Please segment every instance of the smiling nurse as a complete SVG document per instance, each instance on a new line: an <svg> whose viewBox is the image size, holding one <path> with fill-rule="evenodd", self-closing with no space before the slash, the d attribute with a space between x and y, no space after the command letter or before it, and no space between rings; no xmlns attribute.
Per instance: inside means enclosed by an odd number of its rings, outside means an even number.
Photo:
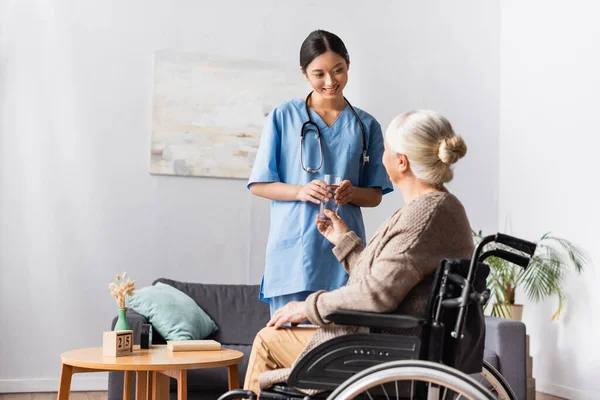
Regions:
<svg viewBox="0 0 600 400"><path fill-rule="evenodd" d="M300 49L300 69L314 90L304 99L292 99L276 107L268 116L248 185L253 194L272 200L270 228L266 253L266 264L260 294L260 298L270 303L271 313L291 301L303 301L310 294L319 290L333 291L346 283L348 275L332 252L332 245L320 235L314 222L321 202L333 196L339 206L338 214L365 243L365 233L361 207L375 207L380 204L382 195L392 191L392 185L381 162L383 151L383 138L380 124L369 114L351 105L344 97L343 91L347 83L350 60L345 45L339 37L327 31L316 30L306 38ZM325 174L344 177L334 196L329 193L323 180Z"/></svg>

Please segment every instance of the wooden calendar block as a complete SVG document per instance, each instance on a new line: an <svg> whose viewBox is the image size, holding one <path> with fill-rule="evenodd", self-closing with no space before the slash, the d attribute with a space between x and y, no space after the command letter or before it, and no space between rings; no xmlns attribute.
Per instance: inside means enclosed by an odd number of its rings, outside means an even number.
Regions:
<svg viewBox="0 0 600 400"><path fill-rule="evenodd" d="M128 355L132 355L133 345L133 330L122 330L120 331L111 331L103 333L103 356L108 357L115 357Z"/></svg>

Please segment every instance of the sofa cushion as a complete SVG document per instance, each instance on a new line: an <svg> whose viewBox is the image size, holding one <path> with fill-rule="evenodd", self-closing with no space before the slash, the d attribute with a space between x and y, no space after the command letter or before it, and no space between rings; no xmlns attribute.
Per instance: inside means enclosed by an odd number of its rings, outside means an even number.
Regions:
<svg viewBox="0 0 600 400"><path fill-rule="evenodd" d="M269 305L258 299L259 285L227 285L192 283L182 282L161 278L154 282L160 282L170 285L182 291L192 298L215 322L220 329L211 337L223 344L249 345L253 343L256 333L265 326L270 317Z"/></svg>
<svg viewBox="0 0 600 400"><path fill-rule="evenodd" d="M147 318L157 332L167 340L196 340L203 339L213 334L217 327L211 318L201 309L196 302L183 292L169 285L158 282L155 286L145 287L136 291L133 295L127 297L127 303L133 310Z"/></svg>

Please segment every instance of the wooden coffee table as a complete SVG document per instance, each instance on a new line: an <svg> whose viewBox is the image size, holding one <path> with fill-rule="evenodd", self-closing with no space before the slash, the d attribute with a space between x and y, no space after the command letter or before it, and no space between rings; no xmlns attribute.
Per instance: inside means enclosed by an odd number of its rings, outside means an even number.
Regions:
<svg viewBox="0 0 600 400"><path fill-rule="evenodd" d="M123 400L131 400L131 388L133 372L136 372L136 400L169 400L169 377L176 378L178 387L178 400L187 400L187 370L209 368L228 367L228 378L230 390L239 388L238 363L243 359L243 353L237 350L223 349L216 351L196 351L170 352L165 345L155 345L148 349L141 349L136 345L131 356L106 357L102 356L102 347L73 350L61 354L62 367L58 395L58 400L69 400L71 380L73 374L79 373L115 371L124 371L124 383Z"/></svg>

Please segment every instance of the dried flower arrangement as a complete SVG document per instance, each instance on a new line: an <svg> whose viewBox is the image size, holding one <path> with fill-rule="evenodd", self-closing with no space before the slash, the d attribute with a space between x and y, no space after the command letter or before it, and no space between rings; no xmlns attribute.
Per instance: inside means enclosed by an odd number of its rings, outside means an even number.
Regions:
<svg viewBox="0 0 600 400"><path fill-rule="evenodd" d="M125 308L125 304L126 296L130 296L134 294L135 288L135 282L128 278L125 271L122 275L116 274L116 282L109 283L109 289L112 295L115 299L120 309L121 308Z"/></svg>

